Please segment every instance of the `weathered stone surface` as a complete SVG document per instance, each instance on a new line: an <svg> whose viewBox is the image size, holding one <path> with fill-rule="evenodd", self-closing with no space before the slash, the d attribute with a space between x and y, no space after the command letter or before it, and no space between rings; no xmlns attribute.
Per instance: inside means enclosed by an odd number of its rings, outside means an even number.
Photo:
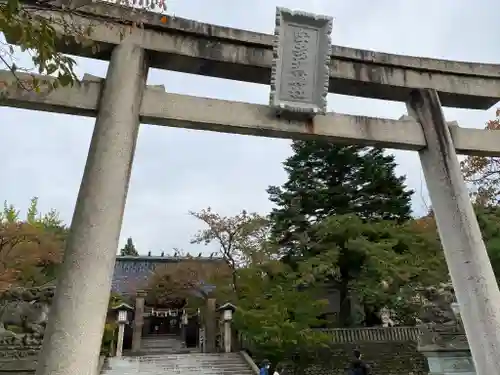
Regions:
<svg viewBox="0 0 500 375"><path fill-rule="evenodd" d="M426 357L430 371L429 374L466 375L476 375L476 370L472 358L464 328L459 324L436 324L430 323L419 327L421 332L418 342L418 350Z"/></svg>
<svg viewBox="0 0 500 375"><path fill-rule="evenodd" d="M228 133L291 139L305 139L326 138L333 142L352 143L363 145L384 147L418 151L425 147L426 143L420 124L409 118L403 118L399 120L329 113L324 116L316 116L313 121L289 121L285 119L275 118L269 106L173 94L147 88L141 108L141 119L143 123L165 126L172 126ZM102 84L98 82L86 81L81 85L57 89L45 96L23 90L7 89L2 104L14 107L85 116L96 116ZM455 147L460 154L485 156L500 156L500 132L468 128L461 128L453 123L450 129ZM14 79L12 74L7 71L0 71L0 82ZM29 75L18 73L19 79L32 79ZM47 76L40 76L42 80ZM193 112L193 108L200 109Z"/></svg>
<svg viewBox="0 0 500 375"><path fill-rule="evenodd" d="M24 288L13 288L5 292L0 295L0 374L8 373L17 375L32 374L35 370L38 355L40 350L44 332L48 316L49 308L56 287L50 286L48 287L32 288L28 289Z"/></svg>
<svg viewBox="0 0 500 375"><path fill-rule="evenodd" d="M460 324L437 324L432 323L428 324L419 325L420 333L418 341L419 345L419 350L423 351L434 350L464 350L468 352L469 348L465 332Z"/></svg>
<svg viewBox="0 0 500 375"><path fill-rule="evenodd" d="M46 326L51 301L53 297L55 288L51 287L26 289L27 288L13 288L5 292L0 295L0 343L24 345L31 345L40 343Z"/></svg>
<svg viewBox="0 0 500 375"><path fill-rule="evenodd" d="M276 10L276 24L275 33L276 39L273 49L273 59L271 73L271 80L270 105L281 114L291 117L312 116L326 113L328 86L329 88L329 71L331 40L330 35L332 31L333 18L303 12L293 11L279 6Z"/></svg>
<svg viewBox="0 0 500 375"><path fill-rule="evenodd" d="M132 42L151 52L151 67L264 84L270 84L274 36L265 34L197 22L192 20L168 16L167 22L161 22L161 14L117 6L113 4L100 3L79 10L78 15L72 15L70 22L84 26L92 26L93 32L92 37L100 47L97 55L89 49L82 49L80 44L61 44L61 51L73 54L108 60L113 46L121 43L124 34ZM499 66L492 64L482 64L403 56L336 46L332 47L329 91L340 94L400 101L406 101L413 88L432 88L438 90L443 106L485 109L495 104L500 96ZM142 29L129 26L130 21L145 25ZM47 11L46 15L50 17L60 13ZM101 16L112 17L111 22Z"/></svg>
<svg viewBox="0 0 500 375"><path fill-rule="evenodd" d="M217 354L210 354L192 353L190 354L154 355L147 356L133 357L111 358L104 367L102 375L134 375L138 374L145 375L209 375L255 375L239 353Z"/></svg>
<svg viewBox="0 0 500 375"><path fill-rule="evenodd" d="M457 324L457 318L451 307L452 303L456 302L456 299L453 286L451 283L445 283L440 285L423 289L419 291L420 297L423 301L422 308L420 312L420 319L422 323L429 323L444 324L448 323Z"/></svg>
<svg viewBox="0 0 500 375"><path fill-rule="evenodd" d="M373 375L427 375L428 371L427 363L424 355L418 352L416 342L409 341L394 343L383 342L377 343L355 343L337 344L331 345L329 349L324 351L315 365L309 366L305 372L306 375L345 375L347 367L352 359L353 349L360 349L363 354L363 359L370 365Z"/></svg>

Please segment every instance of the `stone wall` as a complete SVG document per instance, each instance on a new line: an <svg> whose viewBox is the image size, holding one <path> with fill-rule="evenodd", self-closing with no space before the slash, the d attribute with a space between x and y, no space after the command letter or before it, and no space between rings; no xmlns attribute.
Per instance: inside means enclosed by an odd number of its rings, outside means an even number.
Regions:
<svg viewBox="0 0 500 375"><path fill-rule="evenodd" d="M307 369L305 375L345 375L354 349L360 349L363 354L363 359L371 366L373 375L424 375L428 373L425 357L417 351L417 343L412 341L391 343L381 342L351 344L347 343L341 344L332 344L326 355L321 355L321 361Z"/></svg>
<svg viewBox="0 0 500 375"><path fill-rule="evenodd" d="M353 349L360 349L363 355L363 359L371 366L373 374L394 375L420 375L428 373L425 357L417 349L417 342L419 334L419 329L415 327L393 327L389 328L373 328L339 329L324 330L331 338L330 349L321 355L321 365L313 366L308 373L321 375L326 373L331 374L344 374L353 354Z"/></svg>
<svg viewBox="0 0 500 375"><path fill-rule="evenodd" d="M373 375L425 375L429 372L426 359L417 349L417 342L419 334L419 329L415 327L392 327L390 328L366 328L344 329L328 329L323 331L329 335L331 339L328 348L322 348L316 352L318 357L314 364L305 371L305 375L345 375L347 367L352 359L353 349L360 349L363 354L363 359L371 366ZM262 358L250 349L254 360L259 364ZM241 344L246 348L247 343ZM294 373L289 370L286 374Z"/></svg>
<svg viewBox="0 0 500 375"><path fill-rule="evenodd" d="M27 288L15 287L1 293L0 298L0 374L23 375L34 372L50 308L50 304L54 295L55 287L51 285L37 288Z"/></svg>
<svg viewBox="0 0 500 375"><path fill-rule="evenodd" d="M37 363L37 359L40 349L40 345L28 345L10 344L2 343L0 346L0 375L30 375L34 374L35 368Z"/></svg>
<svg viewBox="0 0 500 375"><path fill-rule="evenodd" d="M320 356L321 360L306 371L306 375L344 375L352 357L354 349L360 349L363 355L363 359L371 366L373 375L424 375L428 373L427 363L425 357L417 351L417 342L419 331L417 327L394 327L390 328L368 328L346 329L336 329L324 330L332 337L329 350L323 350Z"/></svg>
<svg viewBox="0 0 500 375"><path fill-rule="evenodd" d="M42 345L30 345L10 344L0 343L0 375L34 375L36 368L38 356ZM97 373L100 374L105 360L105 356L100 356Z"/></svg>

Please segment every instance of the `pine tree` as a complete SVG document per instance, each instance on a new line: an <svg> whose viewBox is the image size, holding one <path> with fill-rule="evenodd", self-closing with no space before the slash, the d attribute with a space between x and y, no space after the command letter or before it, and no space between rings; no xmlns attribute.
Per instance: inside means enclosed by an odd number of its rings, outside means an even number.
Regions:
<svg viewBox="0 0 500 375"><path fill-rule="evenodd" d="M309 246L305 245L310 241L310 229L313 224L333 215L355 214L366 221L385 220L403 222L411 218L411 196L413 192L405 187L405 177L399 177L395 175L396 164L392 155L385 155L382 149L354 146L345 146L335 145L325 141L314 140L302 141L293 141L292 148L295 153L284 162L284 168L288 175L288 179L282 187L272 186L268 188L270 199L277 206L271 213L274 237L290 257L307 255Z"/></svg>
<svg viewBox="0 0 500 375"><path fill-rule="evenodd" d="M135 246L131 237L129 237L125 245L120 251L120 255L123 256L137 256L139 255L137 250L136 250Z"/></svg>

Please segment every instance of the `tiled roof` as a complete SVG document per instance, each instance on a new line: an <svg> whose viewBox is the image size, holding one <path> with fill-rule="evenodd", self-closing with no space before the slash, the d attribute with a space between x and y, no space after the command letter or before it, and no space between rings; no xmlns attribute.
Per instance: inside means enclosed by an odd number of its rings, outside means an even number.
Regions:
<svg viewBox="0 0 500 375"><path fill-rule="evenodd" d="M171 263L186 260L199 260L204 262L217 261L221 261L221 258L209 257L187 257L157 256L117 256L115 264L112 282L112 291L122 294L135 294L136 290L144 287L157 266L167 263Z"/></svg>

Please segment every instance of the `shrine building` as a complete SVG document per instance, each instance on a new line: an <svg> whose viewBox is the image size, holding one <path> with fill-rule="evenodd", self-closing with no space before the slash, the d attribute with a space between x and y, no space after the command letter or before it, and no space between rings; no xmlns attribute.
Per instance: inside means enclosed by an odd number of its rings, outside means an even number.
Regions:
<svg viewBox="0 0 500 375"><path fill-rule="evenodd" d="M199 311L189 311L185 308L187 300L183 296L159 300L150 295L148 288L155 273L160 267L167 267L178 262L203 262L205 266L226 267L224 259L215 257L195 257L141 255L139 256L117 256L115 264L112 282L112 292L119 294L134 310L130 312L131 319L125 330L124 341L124 350L140 350L141 339L161 335L175 336L182 340L186 348L199 346L201 324ZM207 284L205 287L207 291L215 287ZM193 289L193 295L200 293ZM142 317L135 316L140 313Z"/></svg>

